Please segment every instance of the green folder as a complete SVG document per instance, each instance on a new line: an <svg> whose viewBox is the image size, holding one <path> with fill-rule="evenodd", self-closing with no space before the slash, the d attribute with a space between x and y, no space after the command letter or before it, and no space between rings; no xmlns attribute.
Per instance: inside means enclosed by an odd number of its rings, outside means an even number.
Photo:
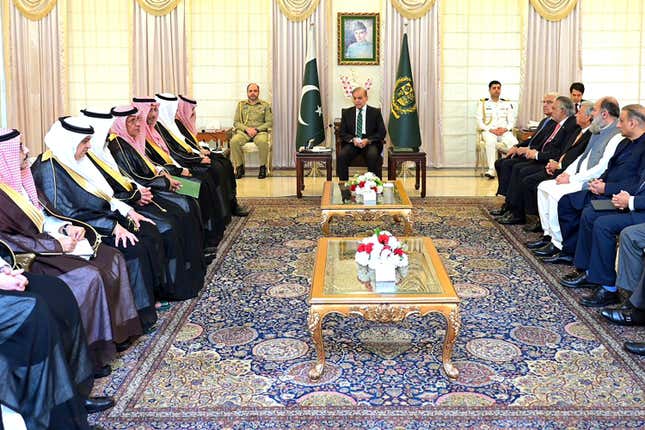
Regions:
<svg viewBox="0 0 645 430"><path fill-rule="evenodd" d="M181 188L176 193L196 198L198 198L200 190L201 185L201 181L197 180L189 179L182 177L172 176L173 178L181 183Z"/></svg>

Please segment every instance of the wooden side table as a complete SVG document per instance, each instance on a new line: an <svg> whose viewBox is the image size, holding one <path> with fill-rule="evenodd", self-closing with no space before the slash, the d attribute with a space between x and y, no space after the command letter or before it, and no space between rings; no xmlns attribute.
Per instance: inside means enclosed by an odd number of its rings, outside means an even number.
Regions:
<svg viewBox="0 0 645 430"><path fill-rule="evenodd" d="M388 180L396 180L396 175L397 165L407 161L411 161L415 163L415 189L417 190L421 187L421 197L426 197L426 153L421 151L417 152L394 152L390 146L388 149Z"/></svg>
<svg viewBox="0 0 645 430"><path fill-rule="evenodd" d="M332 181L332 154L331 150L326 152L296 152L295 158L296 168L296 176L297 198L302 198L302 192L305 188L304 183L304 163L311 162L324 162L326 169L326 177L327 181Z"/></svg>
<svg viewBox="0 0 645 430"><path fill-rule="evenodd" d="M198 141L208 142L211 141L221 141L222 145L227 147L230 139L232 128L221 128L223 129L210 130L206 130L198 132L196 137Z"/></svg>

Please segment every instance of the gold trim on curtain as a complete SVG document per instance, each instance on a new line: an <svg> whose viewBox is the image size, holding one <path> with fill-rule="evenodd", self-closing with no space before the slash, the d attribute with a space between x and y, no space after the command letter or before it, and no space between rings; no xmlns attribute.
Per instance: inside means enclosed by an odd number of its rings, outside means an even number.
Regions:
<svg viewBox="0 0 645 430"><path fill-rule="evenodd" d="M41 19L48 15L55 6L56 6L57 0L12 0L17 9L27 18L31 20L36 21Z"/></svg>
<svg viewBox="0 0 645 430"><path fill-rule="evenodd" d="M434 5L436 0L391 0L392 5L394 6L400 15L407 19L415 19L420 18L424 16L431 10Z"/></svg>
<svg viewBox="0 0 645 430"><path fill-rule="evenodd" d="M320 0L276 0L282 12L290 21L299 22L307 19L314 13L319 4Z"/></svg>
<svg viewBox="0 0 645 430"><path fill-rule="evenodd" d="M152 15L158 16L162 16L166 15L174 10L178 4L180 0L137 0L137 2L141 8L148 13Z"/></svg>
<svg viewBox="0 0 645 430"><path fill-rule="evenodd" d="M576 6L578 0L530 0L531 4L538 13L545 19L551 21L560 21L568 16Z"/></svg>

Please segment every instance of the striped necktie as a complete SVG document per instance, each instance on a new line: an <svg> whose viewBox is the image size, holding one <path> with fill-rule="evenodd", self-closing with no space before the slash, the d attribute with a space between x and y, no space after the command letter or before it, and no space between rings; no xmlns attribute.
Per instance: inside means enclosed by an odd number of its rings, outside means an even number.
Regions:
<svg viewBox="0 0 645 430"><path fill-rule="evenodd" d="M359 109L356 122L356 135L357 137L362 138L363 120L363 109Z"/></svg>
<svg viewBox="0 0 645 430"><path fill-rule="evenodd" d="M548 138L542 146L541 151L543 151L547 144L549 144L553 139L558 132L561 127L561 125L562 124L558 123L555 128L551 135Z"/></svg>

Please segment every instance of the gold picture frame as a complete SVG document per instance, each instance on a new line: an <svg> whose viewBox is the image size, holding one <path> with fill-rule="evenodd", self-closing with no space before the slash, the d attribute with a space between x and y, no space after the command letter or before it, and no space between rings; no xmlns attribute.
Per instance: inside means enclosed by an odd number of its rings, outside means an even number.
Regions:
<svg viewBox="0 0 645 430"><path fill-rule="evenodd" d="M339 12L337 16L337 28L338 65L378 65L380 61L380 13L359 13Z"/></svg>

